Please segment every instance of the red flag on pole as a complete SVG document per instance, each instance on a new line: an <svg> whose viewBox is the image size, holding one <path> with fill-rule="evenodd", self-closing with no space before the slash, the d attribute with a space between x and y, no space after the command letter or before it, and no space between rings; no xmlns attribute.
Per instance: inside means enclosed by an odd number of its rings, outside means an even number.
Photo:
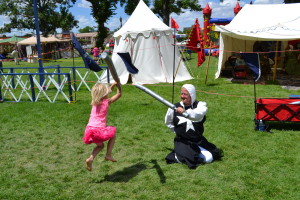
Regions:
<svg viewBox="0 0 300 200"><path fill-rule="evenodd" d="M205 60L205 55L203 41L202 37L199 23L197 18L194 25L193 24L192 30L188 39L186 46L193 51L197 52L198 54L198 68Z"/></svg>
<svg viewBox="0 0 300 200"><path fill-rule="evenodd" d="M177 32L179 28L179 26L175 20L171 17L171 28L175 28L176 30Z"/></svg>

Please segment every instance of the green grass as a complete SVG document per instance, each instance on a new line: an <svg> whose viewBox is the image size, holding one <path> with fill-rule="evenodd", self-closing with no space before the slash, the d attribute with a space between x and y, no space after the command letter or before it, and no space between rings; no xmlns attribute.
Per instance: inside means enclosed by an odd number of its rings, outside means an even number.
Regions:
<svg viewBox="0 0 300 200"><path fill-rule="evenodd" d="M179 164L166 165L164 158L173 146L173 135L164 124L164 116L167 108L162 104L130 84L124 85L122 98L110 107L107 124L117 126L117 139L113 153L118 163L104 162L104 151L101 152L94 162L93 172L88 172L85 168L85 160L91 152L94 146L84 144L81 139L90 114L90 92L86 89L80 90L77 94L77 102L73 104L61 103L50 103L46 101L13 103L9 102L0 103L0 171L0 199L171 199L202 199L207 200L224 199L228 200L235 199L292 199L299 199L300 159L300 125L295 123L272 123L272 133L254 131L254 112L253 85L232 83L226 79L214 79L214 74L216 70L217 58L212 58L209 70L207 84L205 84L205 72L206 62L199 68L195 67L195 55L188 63L195 76L193 80L175 83L175 101L179 101L180 86L185 83L191 83L197 86L197 99L206 101L208 105L208 112L204 135L212 142L224 150L225 155L222 161L199 166L196 170L190 170L187 166ZM257 97L286 97L300 92L287 90L275 85L257 85ZM172 95L172 84L161 83L146 86L171 101ZM72 66L72 60L59 60L61 66ZM14 66L14 62L4 63L4 67ZM75 66L82 66L79 59Z"/></svg>

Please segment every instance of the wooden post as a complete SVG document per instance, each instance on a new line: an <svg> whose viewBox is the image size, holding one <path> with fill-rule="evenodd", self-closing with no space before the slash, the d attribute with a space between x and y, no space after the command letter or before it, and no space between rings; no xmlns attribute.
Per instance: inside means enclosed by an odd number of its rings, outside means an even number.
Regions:
<svg viewBox="0 0 300 200"><path fill-rule="evenodd" d="M205 84L207 83L208 70L210 62L211 50L212 43L210 40L209 49L208 62L207 61L206 71Z"/></svg>
<svg viewBox="0 0 300 200"><path fill-rule="evenodd" d="M279 41L276 41L276 46L275 61L273 75L273 81L277 80L276 79L276 75L278 62L278 47Z"/></svg>

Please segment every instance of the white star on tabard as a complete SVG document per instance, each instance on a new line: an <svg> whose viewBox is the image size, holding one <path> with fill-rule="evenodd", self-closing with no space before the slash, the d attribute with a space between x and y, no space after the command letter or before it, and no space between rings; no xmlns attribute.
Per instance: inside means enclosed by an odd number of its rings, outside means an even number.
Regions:
<svg viewBox="0 0 300 200"><path fill-rule="evenodd" d="M187 123L186 126L186 132L190 129L194 130L195 131L194 127L191 120L188 119L184 117L178 116L177 116L179 120L178 124L181 124L186 122Z"/></svg>

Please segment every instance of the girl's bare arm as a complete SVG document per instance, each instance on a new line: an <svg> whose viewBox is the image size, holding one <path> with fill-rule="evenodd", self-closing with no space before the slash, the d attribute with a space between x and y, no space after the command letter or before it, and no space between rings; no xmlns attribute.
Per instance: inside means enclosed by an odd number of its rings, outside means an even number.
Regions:
<svg viewBox="0 0 300 200"><path fill-rule="evenodd" d="M122 96L122 92L121 83L117 82L116 82L112 84L111 89L112 91L115 86L117 87L117 93L113 96L110 98L109 99L109 103L112 103L116 101Z"/></svg>

